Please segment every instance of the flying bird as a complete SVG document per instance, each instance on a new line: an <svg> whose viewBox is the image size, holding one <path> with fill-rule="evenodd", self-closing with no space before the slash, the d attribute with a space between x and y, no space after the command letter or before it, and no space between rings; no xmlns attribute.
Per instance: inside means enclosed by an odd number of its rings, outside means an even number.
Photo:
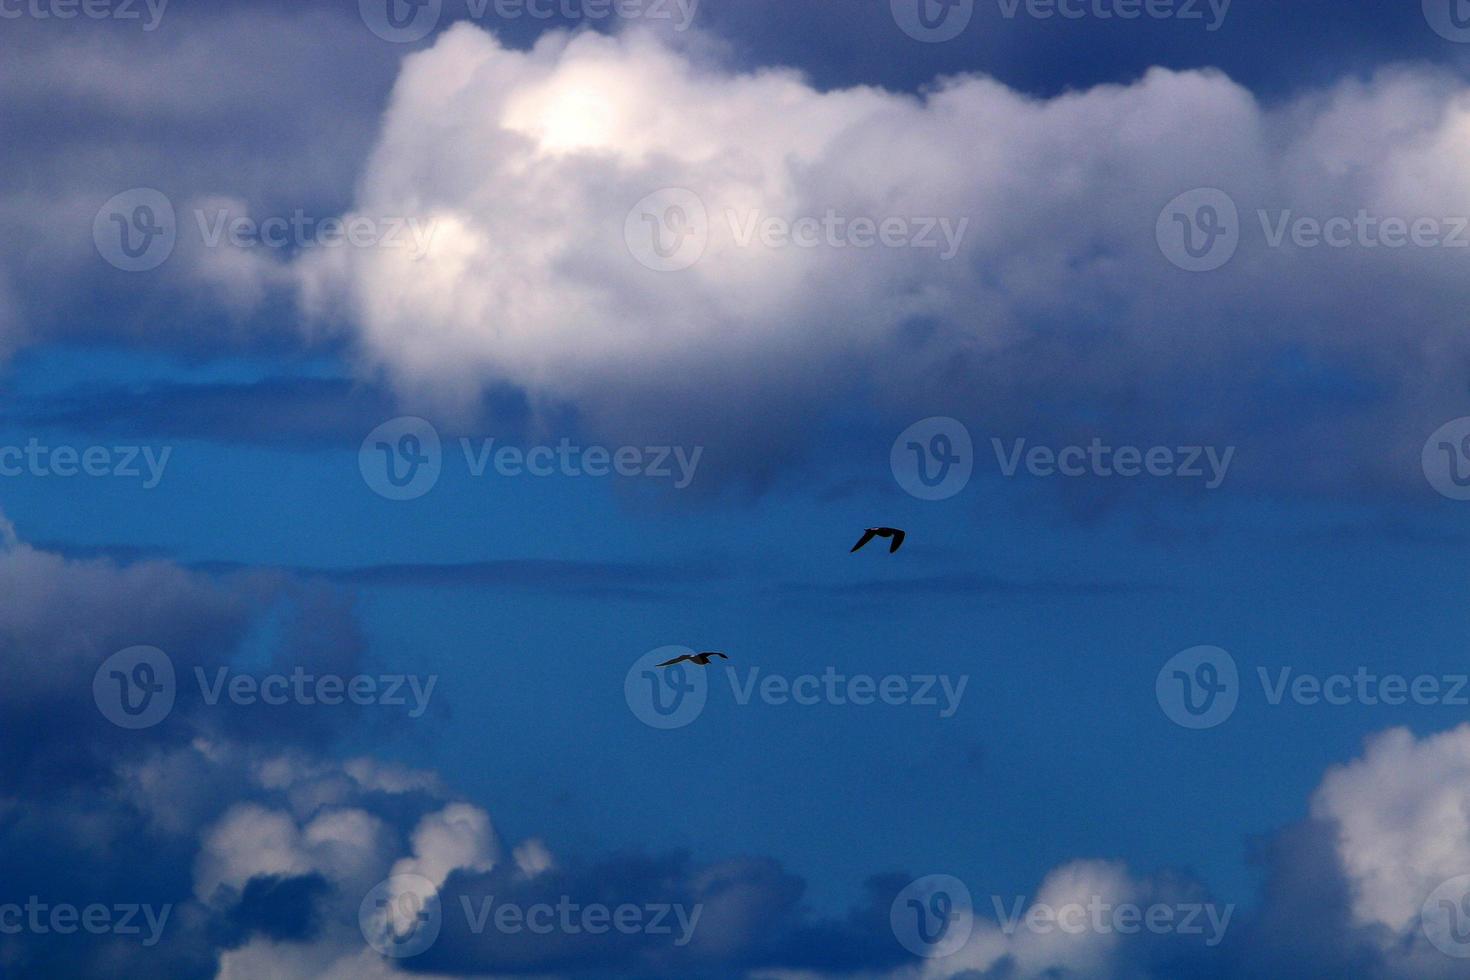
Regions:
<svg viewBox="0 0 1470 980"><path fill-rule="evenodd" d="M863 535L853 547L850 553L855 552L862 548L875 537L891 538L889 550L892 554L899 549L905 538L905 531L889 527L871 527L866 529Z"/></svg>
<svg viewBox="0 0 1470 980"><path fill-rule="evenodd" d="M688 662L702 666L708 666L712 657L719 657L723 659L729 659L723 652L703 652L695 654L686 654L656 665L662 667L669 667L684 662Z"/></svg>

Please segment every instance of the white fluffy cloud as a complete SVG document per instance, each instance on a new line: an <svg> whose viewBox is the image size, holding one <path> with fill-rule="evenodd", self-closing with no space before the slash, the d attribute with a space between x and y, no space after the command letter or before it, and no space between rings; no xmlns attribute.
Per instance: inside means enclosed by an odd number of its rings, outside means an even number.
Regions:
<svg viewBox="0 0 1470 980"><path fill-rule="evenodd" d="M1343 870L1352 885L1352 909L1357 925L1382 925L1400 937L1415 932L1422 903L1446 879L1470 872L1470 726L1465 726L1418 741L1406 728L1387 731L1369 741L1364 757L1329 771L1313 801L1313 816L1334 822L1339 829L1337 847Z"/></svg>
<svg viewBox="0 0 1470 980"><path fill-rule="evenodd" d="M1139 80L1038 100L977 75L943 79L920 97L867 88L819 91L792 70L736 71L642 33L545 35L532 50L510 50L477 26L457 25L429 49L407 57L360 184L355 213L370 220L416 217L435 228L427 255L398 247L317 251L296 266L306 307L351 323L365 361L414 393L464 400L493 382L511 381L545 401L576 403L605 426L637 419L764 413L774 429L807 420L844 385L868 385L884 404L1003 414L1023 401L1034 419L1036 389L1063 386L1077 404L1123 399L1168 405L1206 395L1190 378L1213 366L1204 411L1138 411L1139 425L1243 425L1252 380L1231 369L1269 370L1285 354L1374 376L1385 403L1359 418L1339 404L1303 407L1270 436L1291 446L1318 445L1327 429L1367 459L1358 468L1400 471L1422 443L1425 420L1443 421L1463 391L1456 366L1470 351L1461 323L1470 288L1462 270L1470 249L1270 246L1269 230L1301 217L1437 218L1445 231L1470 210L1470 97L1455 79L1425 71L1392 71L1267 107L1220 72L1152 70ZM742 239L753 216L822 218L830 212L842 218L946 219L965 231L950 262L935 248L770 247ZM1240 251L1222 270L1194 275L1169 263L1154 237L1160 210L1177 194L1200 186L1224 188L1240 208ZM634 204L665 187L694 191L708 217L704 256L683 271L654 272L636 260L623 235ZM1340 465L1321 454L1300 453L1298 470Z"/></svg>

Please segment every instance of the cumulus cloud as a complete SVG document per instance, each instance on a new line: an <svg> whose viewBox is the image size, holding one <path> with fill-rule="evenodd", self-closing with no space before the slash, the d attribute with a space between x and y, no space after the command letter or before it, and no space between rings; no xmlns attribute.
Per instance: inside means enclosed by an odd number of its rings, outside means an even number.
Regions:
<svg viewBox="0 0 1470 980"><path fill-rule="evenodd" d="M1265 106L1221 72L1152 70L1136 81L1037 99L981 76L946 77L918 96L862 87L820 92L794 70L732 71L700 45L676 48L650 34L549 33L528 50L511 50L483 29L461 23L404 62L358 190L353 216L374 222L414 216L435 228L426 253L388 247L323 250L300 258L294 269L307 311L350 327L365 365L422 399L463 404L498 382L523 387L540 407L573 405L602 428L696 432L740 443L733 417L777 447L825 416L841 391L864 393L889 412L940 410L1032 434L1094 432L1099 417L1138 436L1258 439L1256 459L1291 466L1293 480L1341 479L1344 455L1307 452L1333 429L1355 477L1368 484L1397 482L1423 442L1423 426L1453 410L1470 356L1459 315L1470 295L1457 248L1303 248L1271 243L1282 218L1436 218L1447 231L1470 207L1463 151L1470 97L1451 76L1398 69ZM1239 205L1240 251L1223 269L1196 275L1171 265L1155 238L1156 219L1173 196L1197 187L1220 187ZM922 222L944 218L958 234L950 260L939 228L928 233L936 248L766 245L757 230L762 220L897 218L917 237ZM660 222L676 202L708 237L700 259L681 271L652 271L639 202ZM1255 403L1264 392L1294 401L1290 417L1263 419ZM266 277L255 271L239 279L247 293Z"/></svg>

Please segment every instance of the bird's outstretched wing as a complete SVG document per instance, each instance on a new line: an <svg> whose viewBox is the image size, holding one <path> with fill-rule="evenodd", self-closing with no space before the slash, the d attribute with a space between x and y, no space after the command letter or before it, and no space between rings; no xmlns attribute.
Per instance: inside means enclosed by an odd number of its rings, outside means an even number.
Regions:
<svg viewBox="0 0 1470 980"><path fill-rule="evenodd" d="M690 655L683 655L656 665L659 667L667 667L688 661L694 661L694 657Z"/></svg>
<svg viewBox="0 0 1470 980"><path fill-rule="evenodd" d="M875 529L867 529L863 535L851 549L850 553L855 552L860 549L870 541L876 534Z"/></svg>
<svg viewBox="0 0 1470 980"><path fill-rule="evenodd" d="M897 552L904 541L906 536L905 532L894 528L892 532L892 537L890 545L890 553Z"/></svg>

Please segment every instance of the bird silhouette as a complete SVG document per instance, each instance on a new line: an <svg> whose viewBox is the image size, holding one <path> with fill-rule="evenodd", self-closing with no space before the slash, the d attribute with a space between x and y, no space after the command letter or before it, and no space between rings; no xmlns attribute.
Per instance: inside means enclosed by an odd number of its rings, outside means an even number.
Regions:
<svg viewBox="0 0 1470 980"><path fill-rule="evenodd" d="M855 552L862 548L875 537L891 538L889 552L891 553L897 552L905 539L905 531L889 527L871 527L866 529L863 535L853 547L850 553Z"/></svg>
<svg viewBox="0 0 1470 980"><path fill-rule="evenodd" d="M702 666L708 666L712 657L719 657L723 659L729 659L724 653L716 652L702 652L695 654L686 654L659 664L658 667L669 667L684 662L688 662Z"/></svg>

